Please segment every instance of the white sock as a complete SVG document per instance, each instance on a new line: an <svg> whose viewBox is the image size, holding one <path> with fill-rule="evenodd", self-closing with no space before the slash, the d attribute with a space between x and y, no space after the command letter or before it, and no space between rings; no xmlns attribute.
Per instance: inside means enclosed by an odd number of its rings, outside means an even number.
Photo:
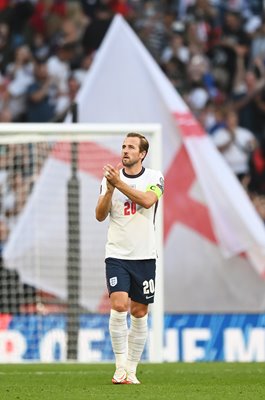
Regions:
<svg viewBox="0 0 265 400"><path fill-rule="evenodd" d="M147 337L148 331L148 323L147 325L148 313L144 317L138 318L131 316L131 325L128 337L128 353L127 364L126 368L128 372L136 373L137 366L140 360L141 356L143 352Z"/></svg>
<svg viewBox="0 0 265 400"><path fill-rule="evenodd" d="M109 330L112 344L112 348L115 356L116 362L116 368L126 368L127 350L127 339L128 335L127 316L127 312L118 312L112 309L111 308L109 323Z"/></svg>

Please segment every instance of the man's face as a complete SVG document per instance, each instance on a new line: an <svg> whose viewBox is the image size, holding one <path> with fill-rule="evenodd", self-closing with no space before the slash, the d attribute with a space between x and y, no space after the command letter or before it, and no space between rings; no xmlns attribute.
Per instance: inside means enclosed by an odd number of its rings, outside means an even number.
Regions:
<svg viewBox="0 0 265 400"><path fill-rule="evenodd" d="M130 167L138 163L140 163L143 158L145 154L145 152L140 152L140 147L139 149L140 143L140 139L137 137L126 137L123 143L122 148L122 162L125 167Z"/></svg>
<svg viewBox="0 0 265 400"><path fill-rule="evenodd" d="M230 129L235 129L237 127L238 123L238 118L236 113L232 112L231 112L227 115L226 124L227 122L227 127Z"/></svg>
<svg viewBox="0 0 265 400"><path fill-rule="evenodd" d="M39 63L41 64L36 64L35 69L35 74L37 78L38 79L42 80L46 80L48 76L48 74L47 65L44 63Z"/></svg>

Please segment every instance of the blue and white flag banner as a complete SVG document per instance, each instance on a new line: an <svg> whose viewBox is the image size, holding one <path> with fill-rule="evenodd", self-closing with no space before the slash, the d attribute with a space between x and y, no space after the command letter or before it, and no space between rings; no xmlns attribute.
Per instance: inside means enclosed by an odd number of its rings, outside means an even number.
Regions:
<svg viewBox="0 0 265 400"><path fill-rule="evenodd" d="M265 314L171 314L164 317L164 362L189 362L212 361L241 362L265 362ZM67 355L67 334L66 330L67 320L65 315L53 315L41 316L31 315L19 316L3 314L0 317L0 362L24 362L29 361L52 362L65 362ZM80 328L78 334L78 362L104 362L113 361L113 356L108 329L109 315L91 315L80 316ZM151 318L150 320L149 342L143 355L143 360L148 360L148 348L152 339Z"/></svg>

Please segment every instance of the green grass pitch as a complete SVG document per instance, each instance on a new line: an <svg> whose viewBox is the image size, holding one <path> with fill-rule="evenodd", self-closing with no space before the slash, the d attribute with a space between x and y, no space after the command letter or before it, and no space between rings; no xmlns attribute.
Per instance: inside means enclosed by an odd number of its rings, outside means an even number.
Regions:
<svg viewBox="0 0 265 400"><path fill-rule="evenodd" d="M201 400L225 400L229 399L248 400L265 399L265 363L186 363L142 364L138 367L138 378L142 381L142 385L112 385L111 378L115 367L111 364L66 364L0 364L0 400L7 400L86 400L90 399L97 400L174 400Z"/></svg>

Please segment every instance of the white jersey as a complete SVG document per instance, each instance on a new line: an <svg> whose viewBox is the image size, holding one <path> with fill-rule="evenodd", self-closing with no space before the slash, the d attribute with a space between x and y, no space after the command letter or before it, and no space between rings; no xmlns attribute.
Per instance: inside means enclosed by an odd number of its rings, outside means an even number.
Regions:
<svg viewBox="0 0 265 400"><path fill-rule="evenodd" d="M158 202L148 209L138 205L133 202L117 189L114 189L110 212L110 219L106 249L106 258L111 257L115 258L136 260L143 259L155 259L157 256L156 252L155 233L155 216ZM164 179L162 174L158 171L142 167L142 171L137 175L127 175L122 169L120 172L120 177L128 186L141 191L146 192L150 185L154 185L159 187L163 194L164 186ZM106 178L103 178L101 186L101 194L104 195L106 191Z"/></svg>

